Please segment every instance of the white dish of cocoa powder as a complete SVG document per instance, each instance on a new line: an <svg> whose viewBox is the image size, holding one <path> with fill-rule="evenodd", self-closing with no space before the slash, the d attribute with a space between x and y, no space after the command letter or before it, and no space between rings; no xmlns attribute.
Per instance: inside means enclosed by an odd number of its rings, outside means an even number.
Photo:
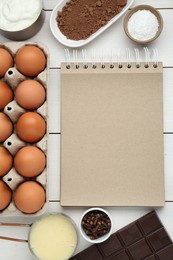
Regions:
<svg viewBox="0 0 173 260"><path fill-rule="evenodd" d="M65 46L75 48L80 47L85 45L93 40L102 33L120 18L130 7L133 4L134 0L127 0L127 5L123 8L121 12L112 18L107 24L103 26L90 36L86 39L82 40L73 40L69 39L61 32L59 28L56 20L58 13L58 12L62 11L62 9L69 0L61 0L55 7L52 12L51 14L50 21L50 28L52 33L57 40Z"/></svg>

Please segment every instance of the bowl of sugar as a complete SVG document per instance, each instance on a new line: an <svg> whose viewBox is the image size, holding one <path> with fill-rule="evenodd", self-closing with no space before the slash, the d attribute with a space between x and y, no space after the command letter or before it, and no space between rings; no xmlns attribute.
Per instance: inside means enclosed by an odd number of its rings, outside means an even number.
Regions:
<svg viewBox="0 0 173 260"><path fill-rule="evenodd" d="M163 29L163 20L161 15L159 11L155 8L149 5L138 5L132 9L125 15L123 26L124 26L124 30L127 36L133 41L139 44L144 44L142 45L148 44L152 42L158 38L161 33Z"/></svg>

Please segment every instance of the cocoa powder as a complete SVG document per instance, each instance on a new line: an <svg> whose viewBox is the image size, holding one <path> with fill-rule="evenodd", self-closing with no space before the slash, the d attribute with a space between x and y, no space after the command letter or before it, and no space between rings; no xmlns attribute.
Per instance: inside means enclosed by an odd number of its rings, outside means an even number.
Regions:
<svg viewBox="0 0 173 260"><path fill-rule="evenodd" d="M122 8L127 4L127 0L72 0L68 2L63 8L61 12L58 12L56 20L59 28L62 33L69 39L74 40L81 40L87 38L94 33L99 29L106 24L116 15L121 12Z"/></svg>

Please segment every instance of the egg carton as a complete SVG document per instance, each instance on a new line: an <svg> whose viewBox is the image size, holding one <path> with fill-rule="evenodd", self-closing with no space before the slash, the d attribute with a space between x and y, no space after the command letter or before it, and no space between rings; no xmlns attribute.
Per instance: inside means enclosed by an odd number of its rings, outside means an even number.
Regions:
<svg viewBox="0 0 173 260"><path fill-rule="evenodd" d="M6 105L3 112L10 118L14 126L14 130L11 136L1 145L5 147L11 154L14 157L18 150L23 147L31 145L35 146L39 148L45 153L46 157L46 167L42 173L38 176L30 180L34 180L43 186L45 190L46 194L46 199L45 203L41 209L35 213L28 214L24 213L17 209L12 199L11 203L9 204L7 208L0 212L0 217L6 217L33 216L39 216L43 214L46 210L48 205L48 101L48 93L47 88L48 84L49 64L49 53L48 49L44 44L36 42L26 42L28 43L20 42L9 42L5 43L0 43L0 47L7 49L11 53L14 58L17 51L22 47L29 45L33 45L39 47L44 53L47 59L46 66L44 70L34 78L34 79L39 81L44 87L46 91L46 99L43 105L33 112L38 112L45 120L47 127L46 133L42 139L38 142L33 144L27 143L23 141L17 136L15 128L15 124L19 117L24 113L30 110L26 110L16 103L14 94L14 100ZM27 79L32 79L29 77L27 77L18 71L14 63L14 67L8 69L5 75L1 80L5 81L14 91L20 82ZM13 193L18 186L18 185L25 181L30 179L26 178L19 175L13 165L13 167L6 175L1 178L11 189Z"/></svg>

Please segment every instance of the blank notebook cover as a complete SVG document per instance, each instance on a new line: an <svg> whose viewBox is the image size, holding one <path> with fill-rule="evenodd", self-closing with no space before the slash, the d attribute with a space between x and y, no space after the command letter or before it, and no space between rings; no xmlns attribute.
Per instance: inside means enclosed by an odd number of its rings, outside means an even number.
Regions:
<svg viewBox="0 0 173 260"><path fill-rule="evenodd" d="M111 69L107 63L104 69L98 64L95 70L90 63L88 69L84 69L82 62L77 70L74 66L67 70L66 64L62 64L61 71L61 187L61 206L164 206L164 180L163 147L163 88L162 63L159 63L157 69L152 66L145 68L142 62L140 68L136 68L135 63L129 69L124 62L122 69L115 67Z"/></svg>

